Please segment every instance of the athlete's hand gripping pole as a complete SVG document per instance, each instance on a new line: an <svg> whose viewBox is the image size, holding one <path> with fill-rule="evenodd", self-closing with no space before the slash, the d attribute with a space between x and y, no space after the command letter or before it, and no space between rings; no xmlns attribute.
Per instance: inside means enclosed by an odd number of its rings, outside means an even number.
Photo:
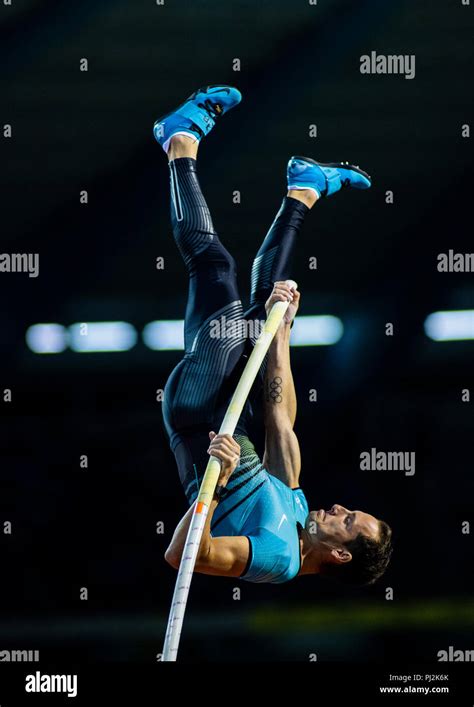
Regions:
<svg viewBox="0 0 474 707"><path fill-rule="evenodd" d="M197 555L199 549L209 507L211 503L220 473L220 460L211 455L202 481L187 535L178 572L166 633L162 661L176 661L180 638L189 591ZM278 301L272 307L245 367L220 427L219 434L233 434L252 386L275 334L278 329L290 302ZM290 279L285 282L291 287L297 288L297 284Z"/></svg>

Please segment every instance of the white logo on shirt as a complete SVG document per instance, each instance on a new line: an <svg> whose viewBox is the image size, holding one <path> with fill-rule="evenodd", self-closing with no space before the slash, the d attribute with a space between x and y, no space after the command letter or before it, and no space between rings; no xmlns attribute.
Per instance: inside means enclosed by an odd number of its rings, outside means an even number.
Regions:
<svg viewBox="0 0 474 707"><path fill-rule="evenodd" d="M283 514L281 518L280 522L278 526L278 530L279 530L284 520L286 520L288 521L286 514Z"/></svg>

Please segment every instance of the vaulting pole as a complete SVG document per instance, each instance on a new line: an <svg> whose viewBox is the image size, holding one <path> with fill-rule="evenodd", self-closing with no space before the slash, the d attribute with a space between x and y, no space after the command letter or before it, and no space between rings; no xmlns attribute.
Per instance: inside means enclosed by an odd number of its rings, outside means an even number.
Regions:
<svg viewBox="0 0 474 707"><path fill-rule="evenodd" d="M188 531L178 573L169 616L163 651L163 661L171 662L176 661L182 627L194 568L208 512L220 473L220 459L210 456L200 488ZM229 405L219 430L219 434L233 434L252 386L275 334L278 329L290 302L278 301L273 306L266 320L262 331L254 346ZM291 287L297 288L297 284L290 279L285 282Z"/></svg>

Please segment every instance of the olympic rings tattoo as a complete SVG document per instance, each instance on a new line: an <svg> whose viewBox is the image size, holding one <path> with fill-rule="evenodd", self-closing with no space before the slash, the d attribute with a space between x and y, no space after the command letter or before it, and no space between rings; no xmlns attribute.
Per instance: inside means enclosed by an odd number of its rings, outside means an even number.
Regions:
<svg viewBox="0 0 474 707"><path fill-rule="evenodd" d="M268 387L267 396L267 400L271 400L276 403L282 403L282 377L276 376L273 380L269 382Z"/></svg>

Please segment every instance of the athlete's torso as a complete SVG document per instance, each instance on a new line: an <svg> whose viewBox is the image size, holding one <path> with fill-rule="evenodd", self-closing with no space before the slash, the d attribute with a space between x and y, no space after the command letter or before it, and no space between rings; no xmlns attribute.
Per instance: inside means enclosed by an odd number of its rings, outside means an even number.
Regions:
<svg viewBox="0 0 474 707"><path fill-rule="evenodd" d="M246 581L280 583L288 581L298 574L300 566L299 526L304 526L308 511L308 506L302 489L291 489L271 474L264 466L247 434L239 427L234 436L241 449L240 462L229 479L224 496L215 510L211 523L211 534L216 537L244 535L249 538L250 554L246 569L241 576ZM176 434L174 451L183 487L190 504L196 499L202 477L209 459L206 449L208 445L207 423L199 431L196 426L186 434L182 432Z"/></svg>
<svg viewBox="0 0 474 707"><path fill-rule="evenodd" d="M280 583L288 581L297 575L300 569L300 551L299 526L304 527L308 512L307 502L302 489L291 489L265 469L261 463L250 440L236 436L237 440L241 446L241 458L258 460L257 473L259 484L252 493L241 493L231 504L232 496L237 496L235 491L216 508L211 526L212 536L228 536L245 535L250 539L250 557L242 577L246 581Z"/></svg>

